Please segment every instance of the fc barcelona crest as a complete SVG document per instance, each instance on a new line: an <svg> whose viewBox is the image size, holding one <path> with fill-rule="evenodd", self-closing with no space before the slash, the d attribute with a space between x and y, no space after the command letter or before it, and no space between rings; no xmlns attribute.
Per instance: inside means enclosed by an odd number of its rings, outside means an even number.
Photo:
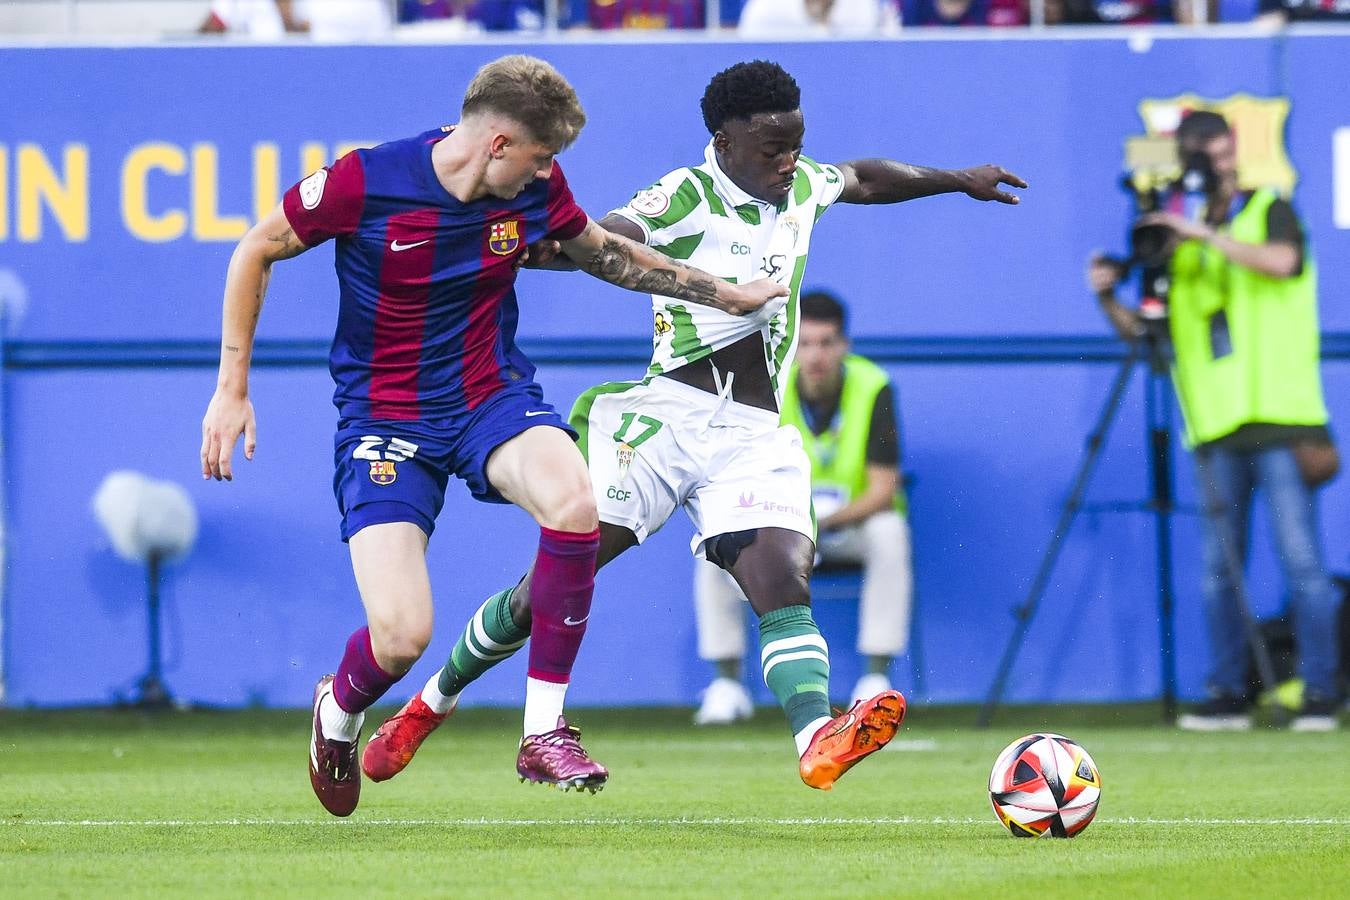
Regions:
<svg viewBox="0 0 1350 900"><path fill-rule="evenodd" d="M1140 102L1138 109L1146 130L1146 135L1127 138L1127 167L1134 171L1146 168L1162 182L1179 176L1181 166L1175 155L1173 134L1182 119L1193 110L1209 110L1222 114L1235 133L1239 184L1245 191L1265 187L1277 190L1286 197L1292 193L1297 177L1287 153L1285 139L1285 125L1290 112L1290 100L1285 97L1259 97L1241 93L1219 99L1203 98L1192 93L1170 98L1148 98ZM1148 160L1146 167L1128 161L1132 154ZM1142 183L1141 188L1154 186Z"/></svg>
<svg viewBox="0 0 1350 900"><path fill-rule="evenodd" d="M504 256L509 255L516 251L520 243L519 226L519 220L512 219L494 223L490 225L488 239L489 247L494 254Z"/></svg>
<svg viewBox="0 0 1350 900"><path fill-rule="evenodd" d="M370 469L369 476L374 483L381 485L393 484L397 477L395 462L391 460L374 460L369 462Z"/></svg>

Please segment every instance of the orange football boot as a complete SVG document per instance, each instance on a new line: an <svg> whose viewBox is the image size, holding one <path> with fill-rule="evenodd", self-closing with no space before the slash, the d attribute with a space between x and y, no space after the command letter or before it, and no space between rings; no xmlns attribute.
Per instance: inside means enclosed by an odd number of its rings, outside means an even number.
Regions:
<svg viewBox="0 0 1350 900"><path fill-rule="evenodd" d="M861 759L882 748L893 738L902 723L906 709L906 700L898 691L889 690L880 693L870 699L857 701L847 713L840 714L817 730L800 761L800 774L805 785L822 790L829 790L839 778Z"/></svg>

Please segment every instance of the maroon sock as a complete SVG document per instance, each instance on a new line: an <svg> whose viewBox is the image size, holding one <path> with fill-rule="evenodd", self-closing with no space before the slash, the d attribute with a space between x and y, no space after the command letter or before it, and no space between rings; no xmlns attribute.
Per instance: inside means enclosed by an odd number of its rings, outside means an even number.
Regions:
<svg viewBox="0 0 1350 900"><path fill-rule="evenodd" d="M528 677L556 683L567 683L586 629L586 622L590 613L599 540L599 529L584 534L541 528L539 548L530 582L531 624Z"/></svg>
<svg viewBox="0 0 1350 900"><path fill-rule="evenodd" d="M360 713L375 703L401 677L388 674L377 663L374 656L368 627L362 627L352 634L347 643L345 652L334 679L334 698L341 709L350 714Z"/></svg>

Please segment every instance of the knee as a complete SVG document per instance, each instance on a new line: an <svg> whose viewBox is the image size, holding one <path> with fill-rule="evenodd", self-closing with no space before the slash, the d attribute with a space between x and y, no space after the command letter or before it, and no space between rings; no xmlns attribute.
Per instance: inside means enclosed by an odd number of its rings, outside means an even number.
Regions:
<svg viewBox="0 0 1350 900"><path fill-rule="evenodd" d="M407 672L420 658L430 643L432 628L430 617L406 617L399 619L388 619L370 622L371 647L378 665L390 675L401 675Z"/></svg>
<svg viewBox="0 0 1350 900"><path fill-rule="evenodd" d="M905 541L905 522L899 513L893 510L876 513L865 520L862 526L863 534L869 546L891 546L900 544Z"/></svg>
<svg viewBox="0 0 1350 900"><path fill-rule="evenodd" d="M588 484L570 491L550 508L541 514L539 524L552 530L579 533L588 533L596 530L599 526L598 513L594 497Z"/></svg>
<svg viewBox="0 0 1350 900"><path fill-rule="evenodd" d="M759 615L791 606L810 606L809 571L794 571L789 569L778 572L752 586L752 594L758 595L752 605Z"/></svg>

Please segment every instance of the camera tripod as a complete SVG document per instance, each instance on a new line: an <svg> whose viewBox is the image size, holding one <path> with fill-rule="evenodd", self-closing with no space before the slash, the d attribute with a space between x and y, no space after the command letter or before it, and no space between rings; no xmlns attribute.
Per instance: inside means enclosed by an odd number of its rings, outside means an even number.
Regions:
<svg viewBox="0 0 1350 900"><path fill-rule="evenodd" d="M1001 702L1009 676L1083 500L1137 362L1143 359L1147 362L1145 400L1149 454L1150 497L1129 507L1151 512L1155 522L1156 590L1160 631L1162 716L1165 723L1171 724L1176 718L1176 691L1172 533L1172 516L1176 511L1173 489L1173 451L1172 428L1174 402L1170 384L1165 320L1145 320L1144 334L1129 343L1129 350L1118 369L1099 417L1085 442L1085 451L1047 547L1023 602L1011 611L1017 621L977 720L977 727L988 727ZM1262 687L1270 690L1275 684L1273 665L1249 603L1237 541L1224 524L1223 554L1236 602L1240 607ZM1206 515L1223 525L1224 503L1208 474L1201 472L1199 480Z"/></svg>

